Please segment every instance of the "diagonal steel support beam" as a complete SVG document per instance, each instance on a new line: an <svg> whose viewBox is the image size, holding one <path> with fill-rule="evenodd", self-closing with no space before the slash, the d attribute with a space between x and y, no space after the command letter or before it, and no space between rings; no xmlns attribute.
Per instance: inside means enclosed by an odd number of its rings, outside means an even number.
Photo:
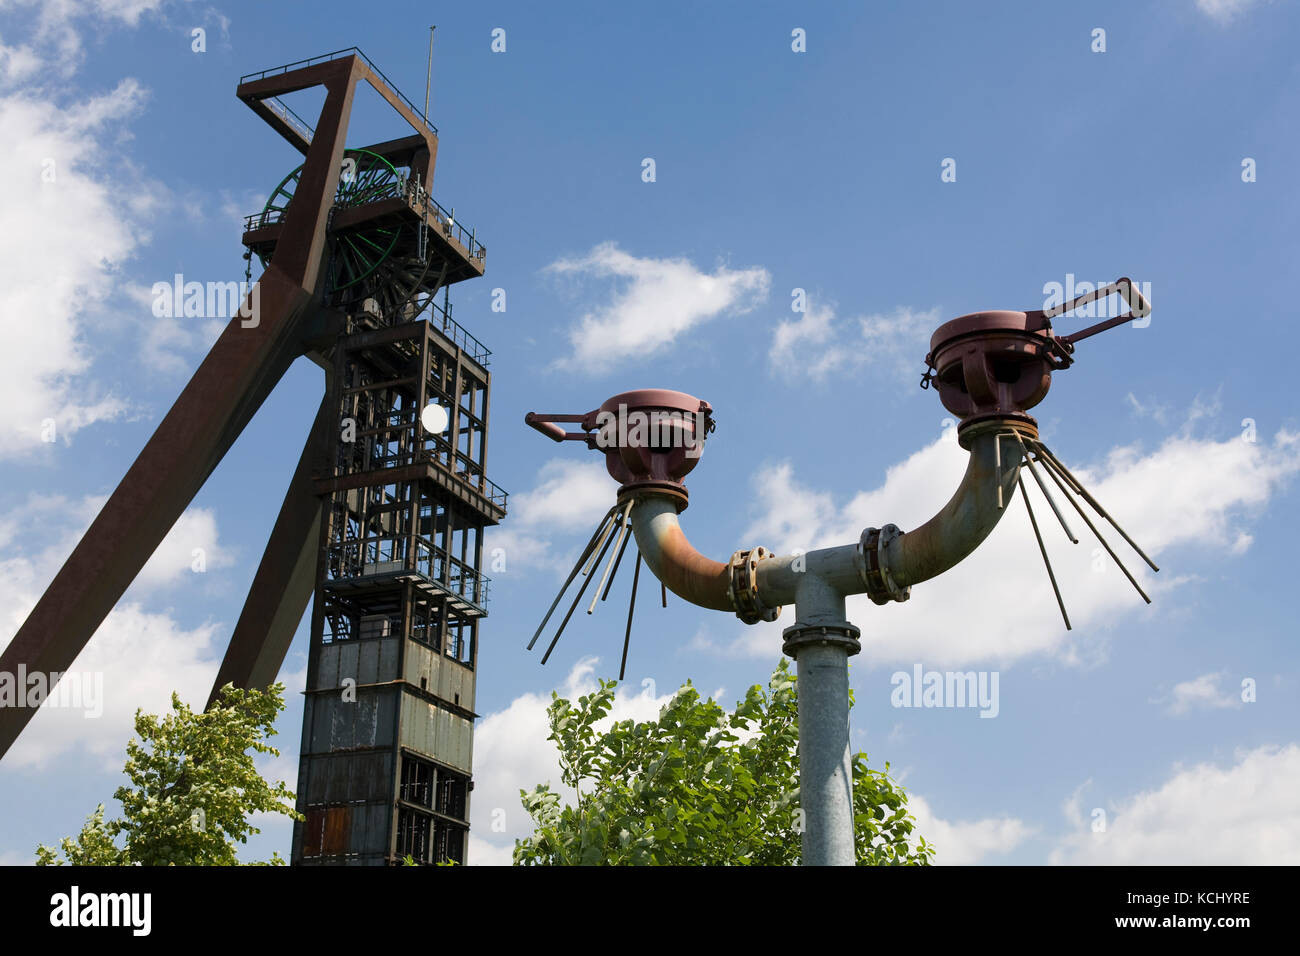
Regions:
<svg viewBox="0 0 1300 956"><path fill-rule="evenodd" d="M321 502L313 487L313 472L320 472L320 457L327 453L329 433L333 424L328 397L322 401L295 470L210 695L207 706L213 705L222 687L229 683L239 688L264 688L274 683L314 589L321 520Z"/></svg>
<svg viewBox="0 0 1300 956"><path fill-rule="evenodd" d="M204 360L31 613L0 656L0 673L41 672L49 678L67 671L295 358L304 352L303 328L316 308L318 280L325 255L327 219L337 188L355 85L365 68L354 56L330 64L306 85L325 85L326 98L277 247L275 259ZM0 707L0 758L4 755L37 710L28 706Z"/></svg>
<svg viewBox="0 0 1300 956"><path fill-rule="evenodd" d="M311 299L302 287L283 276L274 266L259 280L260 305L258 326L245 329L235 316L0 657L0 672L53 674L66 672L300 351L292 331ZM0 757L5 753L35 712L35 707L0 707Z"/></svg>

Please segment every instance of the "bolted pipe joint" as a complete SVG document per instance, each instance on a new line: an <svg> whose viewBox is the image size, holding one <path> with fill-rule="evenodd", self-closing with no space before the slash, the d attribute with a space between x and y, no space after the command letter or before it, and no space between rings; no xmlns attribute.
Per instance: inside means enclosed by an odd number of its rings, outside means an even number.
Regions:
<svg viewBox="0 0 1300 956"><path fill-rule="evenodd" d="M775 621L781 612L781 605L769 606L764 603L759 592L757 570L760 563L773 557L773 553L760 546L753 549L736 551L729 560L730 582L728 594L738 618L745 624Z"/></svg>
<svg viewBox="0 0 1300 956"><path fill-rule="evenodd" d="M798 660L800 650L812 647L837 647L847 656L853 656L861 652L860 629L845 620L839 623L823 624L797 623L783 630L783 653L794 660Z"/></svg>
<svg viewBox="0 0 1300 956"><path fill-rule="evenodd" d="M895 524L887 524L882 528L867 528L862 532L857 549L859 572L868 595L875 605L884 605L892 601L902 603L910 598L910 586L902 586L895 581L888 568L881 560L881 551L897 538L904 534Z"/></svg>

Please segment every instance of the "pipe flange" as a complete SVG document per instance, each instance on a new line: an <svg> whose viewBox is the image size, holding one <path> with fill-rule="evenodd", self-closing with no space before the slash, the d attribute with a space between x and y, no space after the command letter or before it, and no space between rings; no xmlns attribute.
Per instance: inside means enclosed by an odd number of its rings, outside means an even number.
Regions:
<svg viewBox="0 0 1300 956"><path fill-rule="evenodd" d="M868 596L876 605L906 601L910 596L910 586L900 586L892 578L881 557L881 550L904 533L895 524L887 524L881 528L868 528L863 531L858 545L859 573L865 585Z"/></svg>
<svg viewBox="0 0 1300 956"><path fill-rule="evenodd" d="M764 605L759 596L757 581L757 568L760 562L774 556L771 552L761 546L748 550L737 550L729 561L730 580L728 595L739 619L746 624L753 624L763 621L770 622L776 620L781 610L781 606L771 607Z"/></svg>
<svg viewBox="0 0 1300 956"><path fill-rule="evenodd" d="M848 655L852 656L860 652L860 629L847 622L835 624L794 624L783 631L783 653L793 659L797 659L799 648L811 645L836 645L844 647Z"/></svg>
<svg viewBox="0 0 1300 956"><path fill-rule="evenodd" d="M653 496L667 498L673 502L679 514L685 511L689 504L688 490L683 484L671 482L643 481L633 482L620 486L615 500L620 507L630 499Z"/></svg>

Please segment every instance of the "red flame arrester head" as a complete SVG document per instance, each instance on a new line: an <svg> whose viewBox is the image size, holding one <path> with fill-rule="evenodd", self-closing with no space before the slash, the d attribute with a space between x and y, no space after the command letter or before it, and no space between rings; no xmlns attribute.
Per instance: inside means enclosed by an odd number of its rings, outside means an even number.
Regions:
<svg viewBox="0 0 1300 956"><path fill-rule="evenodd" d="M1070 358L1051 331L1041 312L989 311L964 315L940 326L932 336L930 352L925 359L929 369L922 386L935 385L944 407L965 422L985 418L1030 418L1025 412L1040 402L1050 389L1052 371L1068 366Z"/></svg>
<svg viewBox="0 0 1300 956"><path fill-rule="evenodd" d="M1139 287L1127 276L1086 292L1044 311L987 311L963 315L940 326L932 336L921 387L937 387L943 406L961 419L963 427L983 419L1018 419L1034 423L1026 412L1044 398L1050 387L1052 373L1071 366L1076 342L1150 314L1151 305ZM1107 299L1116 294L1128 304L1130 310L1066 336L1053 331L1052 319L1095 301Z"/></svg>
<svg viewBox="0 0 1300 956"><path fill-rule="evenodd" d="M678 391L662 389L639 389L614 395L598 408L584 414L554 414L528 413L526 423L557 441L584 440L589 447L604 452L608 473L620 483L620 495L637 490L657 490L669 493L685 501L686 491L683 480L695 467L703 453L705 438L715 427L709 402ZM579 424L580 432L565 432L558 422Z"/></svg>

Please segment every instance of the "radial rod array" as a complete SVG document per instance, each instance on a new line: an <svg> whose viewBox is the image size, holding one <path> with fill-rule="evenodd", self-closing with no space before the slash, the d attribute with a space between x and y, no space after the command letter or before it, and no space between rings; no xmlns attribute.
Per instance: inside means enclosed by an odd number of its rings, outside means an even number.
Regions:
<svg viewBox="0 0 1300 956"><path fill-rule="evenodd" d="M1014 437L1020 446L1021 457L1071 542L1078 543L1048 486L1039 473L1039 466L1078 514L1088 528L1145 602L1150 604L1151 600L1081 505L1080 499L1112 526L1153 571L1160 571L1157 566L1118 523L1097 501L1080 482L1040 440L1012 431L1001 437ZM1022 478L1017 477L1017 482L1028 513L1033 531L1067 630L1071 630L1071 623L1031 504Z"/></svg>
<svg viewBox="0 0 1300 956"><path fill-rule="evenodd" d="M609 556L587 609L587 615L593 614L597 604L607 599L628 546L634 539L631 522L634 499L616 504L605 513L578 558L527 647L530 651L538 641L565 594L581 574L583 581L540 661L546 663L591 583L595 578L594 571ZM619 675L620 681L624 677L642 559L638 549L636 559ZM666 588L661 584L662 606L667 607Z"/></svg>

